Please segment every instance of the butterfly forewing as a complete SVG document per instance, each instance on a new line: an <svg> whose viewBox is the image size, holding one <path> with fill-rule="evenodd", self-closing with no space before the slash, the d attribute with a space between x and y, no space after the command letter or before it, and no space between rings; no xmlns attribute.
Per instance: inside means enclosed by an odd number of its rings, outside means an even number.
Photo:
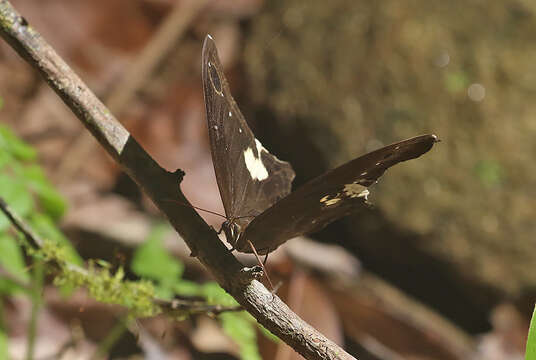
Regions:
<svg viewBox="0 0 536 360"><path fill-rule="evenodd" d="M434 135L423 135L396 143L366 154L324 174L310 181L280 201L275 204L253 220L246 229L245 233L235 246L239 251L251 252L246 240L251 241L260 254L270 253L281 244L293 237L317 231L334 221L356 210L358 206L365 204L368 193L367 187L376 182L379 177L390 167L400 162L416 158L430 150L438 138Z"/></svg>
<svg viewBox="0 0 536 360"><path fill-rule="evenodd" d="M202 75L209 134L212 156L216 177L227 219L238 224L243 230L254 217L261 213L277 201L290 193L294 172L290 164L279 160L268 152L254 136L232 96L220 62L213 39L208 35L204 43L202 57ZM231 242L236 239L226 239Z"/></svg>

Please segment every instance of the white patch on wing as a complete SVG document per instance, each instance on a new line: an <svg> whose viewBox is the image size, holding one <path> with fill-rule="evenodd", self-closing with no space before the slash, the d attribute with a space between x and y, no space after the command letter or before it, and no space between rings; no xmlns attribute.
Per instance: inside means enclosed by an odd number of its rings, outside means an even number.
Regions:
<svg viewBox="0 0 536 360"><path fill-rule="evenodd" d="M364 186L359 184L353 183L351 184L346 184L344 187L343 191L345 195L351 198L364 198L366 202L368 197L369 193L368 189Z"/></svg>
<svg viewBox="0 0 536 360"><path fill-rule="evenodd" d="M255 138L256 145L257 151L258 156L260 157L261 151L263 150L267 152L268 152L262 145L259 140L258 140Z"/></svg>
<svg viewBox="0 0 536 360"><path fill-rule="evenodd" d="M244 152L244 158L246 166L253 180L257 180L261 181L268 178L268 172L261 159L261 150L267 151L257 139L255 139L257 151L257 155L255 155L252 149L248 147Z"/></svg>

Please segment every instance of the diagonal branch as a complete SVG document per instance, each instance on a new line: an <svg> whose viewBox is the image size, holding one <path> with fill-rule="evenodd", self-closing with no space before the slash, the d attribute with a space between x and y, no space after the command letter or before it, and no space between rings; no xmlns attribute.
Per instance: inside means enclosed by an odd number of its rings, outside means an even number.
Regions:
<svg viewBox="0 0 536 360"><path fill-rule="evenodd" d="M264 326L287 343L307 359L354 359L348 353L321 334L291 311L278 297L274 295L255 279L258 274L255 270L244 268L218 238L216 234L190 206L175 206L168 199L175 199L182 203L189 204L178 186L184 172L180 171L171 173L162 168L152 159L78 77L43 38L12 6L7 0L0 0L0 35L34 68L40 73L50 86L123 169L147 194L168 219L172 225L185 241L192 252L208 269L223 288L227 291Z"/></svg>

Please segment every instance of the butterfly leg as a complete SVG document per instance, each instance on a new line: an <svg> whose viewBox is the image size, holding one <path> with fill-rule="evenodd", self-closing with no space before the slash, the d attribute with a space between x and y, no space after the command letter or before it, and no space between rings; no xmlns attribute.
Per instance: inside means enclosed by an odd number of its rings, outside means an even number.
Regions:
<svg viewBox="0 0 536 360"><path fill-rule="evenodd" d="M280 281L274 286L276 287L273 287L272 292L274 294L276 294L283 283L284 282ZM268 250L263 261L263 265L266 266L267 261L270 251L268 248Z"/></svg>
<svg viewBox="0 0 536 360"><path fill-rule="evenodd" d="M274 286L263 263L260 258L257 252L257 251L251 241L248 240L248 242L259 264L263 270L269 284L272 290L273 293L275 290Z"/></svg>

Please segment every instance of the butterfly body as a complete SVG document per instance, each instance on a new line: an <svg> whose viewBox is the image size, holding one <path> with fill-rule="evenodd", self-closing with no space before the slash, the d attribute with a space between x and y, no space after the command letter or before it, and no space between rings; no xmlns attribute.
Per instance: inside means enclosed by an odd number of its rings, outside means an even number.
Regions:
<svg viewBox="0 0 536 360"><path fill-rule="evenodd" d="M369 186L375 183L385 170L397 163L418 157L430 150L438 138L434 135L423 135L392 144L357 158L310 181L291 193L291 185L295 175L291 165L270 154L254 136L232 96L220 62L213 39L208 35L203 46L202 65L203 85L211 150L216 177L227 219L222 225L227 241L238 251L251 253L253 245L259 254L268 254L290 238L320 230L328 224L352 212L357 208L366 204Z"/></svg>

